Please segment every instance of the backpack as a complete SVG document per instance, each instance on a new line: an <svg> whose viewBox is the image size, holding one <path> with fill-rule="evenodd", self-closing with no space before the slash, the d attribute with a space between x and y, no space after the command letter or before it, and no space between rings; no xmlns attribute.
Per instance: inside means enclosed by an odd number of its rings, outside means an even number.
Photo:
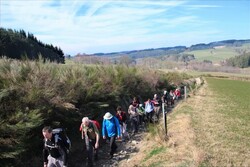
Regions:
<svg viewBox="0 0 250 167"><path fill-rule="evenodd" d="M101 128L100 123L96 120L90 120L91 122L95 124L98 130L102 129ZM79 129L79 131L82 131L82 122Z"/></svg>
<svg viewBox="0 0 250 167"><path fill-rule="evenodd" d="M100 123L99 122L95 120L91 120L96 126L98 129L99 131L101 128Z"/></svg>
<svg viewBox="0 0 250 167"><path fill-rule="evenodd" d="M71 142L66 133L64 129L60 128L55 128L57 129L53 129L52 132L54 134L55 138L55 144L57 144L59 139L60 139L64 142L63 143L67 150L68 153L71 147Z"/></svg>

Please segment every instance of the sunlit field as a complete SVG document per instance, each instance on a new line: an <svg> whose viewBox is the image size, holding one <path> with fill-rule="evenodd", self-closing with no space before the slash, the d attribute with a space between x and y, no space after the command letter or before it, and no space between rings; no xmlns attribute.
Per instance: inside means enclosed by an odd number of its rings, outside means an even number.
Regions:
<svg viewBox="0 0 250 167"><path fill-rule="evenodd" d="M240 54L238 51L241 50L250 50L250 44L245 44L240 47L220 47L213 49L207 49L195 51L188 52L186 53L193 54L198 61L209 60L214 62L218 62L226 59L232 57L236 56Z"/></svg>
<svg viewBox="0 0 250 167"><path fill-rule="evenodd" d="M243 138L237 138L241 141L247 138L250 139L250 101L249 103L250 97L250 82L234 80L208 78L207 80L210 88L215 92L216 92L219 98L220 99L218 99L220 103L226 105L217 111L225 115L225 118L234 120L234 123L227 126L229 130L241 135L242 135ZM249 149L250 146L250 142L245 141ZM238 136L235 136L235 140L236 138Z"/></svg>
<svg viewBox="0 0 250 167"><path fill-rule="evenodd" d="M250 164L249 158L250 158L250 111L250 105L249 101L250 97L250 81L244 81L214 78L207 78L206 80L208 85L207 92L204 92L203 97L203 103L207 103L202 105L201 115L194 117L194 128L196 129L197 137L197 144L207 153L202 164L206 166L219 166L223 165L240 166L249 166Z"/></svg>

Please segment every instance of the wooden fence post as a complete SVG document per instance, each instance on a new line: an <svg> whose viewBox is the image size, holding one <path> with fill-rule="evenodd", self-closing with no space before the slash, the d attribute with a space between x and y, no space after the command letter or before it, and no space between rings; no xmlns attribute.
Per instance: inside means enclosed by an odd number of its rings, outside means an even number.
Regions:
<svg viewBox="0 0 250 167"><path fill-rule="evenodd" d="M165 136L167 136L167 113L165 113L165 104L163 101L162 106L163 120L164 126Z"/></svg>
<svg viewBox="0 0 250 167"><path fill-rule="evenodd" d="M187 90L185 85L184 88L184 95L186 101L187 95Z"/></svg>

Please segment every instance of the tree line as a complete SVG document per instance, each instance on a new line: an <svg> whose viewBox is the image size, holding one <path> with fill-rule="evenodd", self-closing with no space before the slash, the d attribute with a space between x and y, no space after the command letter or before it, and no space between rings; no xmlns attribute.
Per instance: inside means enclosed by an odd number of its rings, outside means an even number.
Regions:
<svg viewBox="0 0 250 167"><path fill-rule="evenodd" d="M0 28L0 57L4 56L9 58L18 59L22 59L27 58L33 60L39 59L39 55L41 55L43 59L59 63L64 63L65 59L64 58L64 54L61 48L56 46L54 46L51 44L45 44L39 40L31 33L27 33L23 30L14 30L10 29Z"/></svg>
<svg viewBox="0 0 250 167"><path fill-rule="evenodd" d="M246 68L250 66L250 52L248 53L244 53L238 56L227 59L226 62L227 65L235 67Z"/></svg>

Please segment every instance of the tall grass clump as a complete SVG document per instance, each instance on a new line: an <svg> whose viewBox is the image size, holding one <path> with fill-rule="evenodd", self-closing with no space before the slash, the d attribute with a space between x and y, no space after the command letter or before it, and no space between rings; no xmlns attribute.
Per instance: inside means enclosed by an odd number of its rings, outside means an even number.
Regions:
<svg viewBox="0 0 250 167"><path fill-rule="evenodd" d="M142 101L156 93L160 92L162 88L170 86L171 81L167 77L169 74L160 73L153 70L122 66L108 66L73 64L69 65L44 62L40 60L36 61L19 61L4 58L0 60L0 111L1 121L0 128L1 132L0 137L0 145L1 153L0 157L2 166L31 166L41 164L41 158L34 158L35 157L40 157L42 146L42 141L41 130L44 125L50 125L54 127L62 127L67 128L68 133L71 138L75 138L78 133L79 124L81 121L82 116L88 116L93 119L101 120L106 111L115 112L116 106L121 105L125 111L133 96L137 96ZM29 159L33 158L33 165L32 165L25 160Z"/></svg>

